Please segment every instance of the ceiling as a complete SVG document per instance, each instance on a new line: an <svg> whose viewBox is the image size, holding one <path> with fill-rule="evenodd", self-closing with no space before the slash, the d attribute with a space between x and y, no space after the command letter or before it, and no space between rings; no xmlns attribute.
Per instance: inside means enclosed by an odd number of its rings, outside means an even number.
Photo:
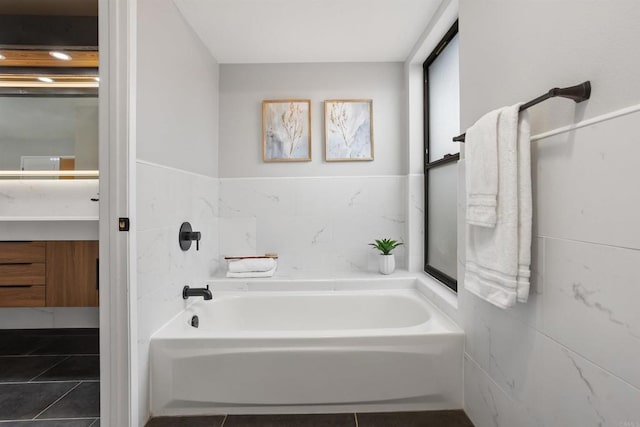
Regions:
<svg viewBox="0 0 640 427"><path fill-rule="evenodd" d="M75 89L83 91L87 88L89 94L95 94L98 84L98 0L0 0L0 95L22 95L28 93L52 93L57 90L78 93ZM57 59L50 55L51 50L62 51L71 57L63 60Z"/></svg>
<svg viewBox="0 0 640 427"><path fill-rule="evenodd" d="M219 63L288 63L311 62L393 62L406 60L413 47L443 0L173 0L184 16Z"/></svg>

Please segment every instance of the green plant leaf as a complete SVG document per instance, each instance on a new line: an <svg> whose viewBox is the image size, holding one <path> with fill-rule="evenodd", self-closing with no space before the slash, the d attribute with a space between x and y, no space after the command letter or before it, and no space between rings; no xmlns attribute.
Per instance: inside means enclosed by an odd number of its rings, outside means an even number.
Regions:
<svg viewBox="0 0 640 427"><path fill-rule="evenodd" d="M403 244L403 243L387 238L379 239L375 240L375 243L369 243L369 245L379 250L383 255L387 255L391 254L391 251L397 247Z"/></svg>

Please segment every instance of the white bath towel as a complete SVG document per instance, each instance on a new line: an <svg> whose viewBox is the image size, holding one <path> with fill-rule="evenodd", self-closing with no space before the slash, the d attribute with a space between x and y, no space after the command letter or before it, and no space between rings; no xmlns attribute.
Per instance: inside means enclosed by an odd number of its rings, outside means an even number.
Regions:
<svg viewBox="0 0 640 427"><path fill-rule="evenodd" d="M517 301L525 303L528 299L530 284L530 275L532 232L532 226L533 204L532 199L531 154L530 127L528 113L524 110L519 116L517 149L518 153L518 244L519 242L518 255Z"/></svg>
<svg viewBox="0 0 640 427"><path fill-rule="evenodd" d="M525 112L519 117L519 104L500 110L497 129L498 181L496 224L494 228L467 224L465 288L476 295L501 308L511 307L518 301L526 301L529 288L532 203L531 205L531 193L530 145L528 117ZM472 140L467 140L469 145L473 144Z"/></svg>
<svg viewBox="0 0 640 427"><path fill-rule="evenodd" d="M465 145L466 183L467 192L466 197L466 222L473 225L487 227L495 227L497 215L498 175L498 120L501 110L495 110L486 114L467 130L465 140L467 144Z"/></svg>
<svg viewBox="0 0 640 427"><path fill-rule="evenodd" d="M257 272L263 272L271 270L276 264L276 260L273 258L269 258L265 257L263 258L250 258L232 259L228 260L228 271L234 273Z"/></svg>
<svg viewBox="0 0 640 427"><path fill-rule="evenodd" d="M275 273L277 266L276 262L272 269L268 271L258 272L234 272L228 271L225 277L232 278L263 278L272 277Z"/></svg>

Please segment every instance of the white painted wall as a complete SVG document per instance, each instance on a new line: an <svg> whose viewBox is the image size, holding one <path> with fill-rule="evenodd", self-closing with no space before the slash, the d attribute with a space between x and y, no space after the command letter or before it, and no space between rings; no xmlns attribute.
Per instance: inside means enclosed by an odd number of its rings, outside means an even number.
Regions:
<svg viewBox="0 0 640 427"><path fill-rule="evenodd" d="M640 151L636 135L640 112L533 142L534 226L533 292L529 302L504 312L462 290L459 294L460 311L467 336L465 362L465 409L477 427L504 426L512 427L621 426L640 426L640 319L638 315L640 243L637 220L640 216L640 200L636 182L640 181L637 163ZM500 106L528 100L553 87L571 85L590 79L593 86L592 100L579 105L566 100L551 100L530 109L533 135L640 103L640 81L637 77L640 55L636 45L640 37L640 4L633 0L622 0L613 2L566 0L558 2L497 0L490 2L460 0L461 123L465 129L486 112ZM460 267L465 258L460 252Z"/></svg>
<svg viewBox="0 0 640 427"><path fill-rule="evenodd" d="M218 72L216 62L185 21L173 2L166 0L155 1L138 0L138 44L137 55L138 73L137 90L141 104L137 110L137 125L143 137L138 139L138 157L147 161L213 177L217 176L217 146L215 142L218 132Z"/></svg>
<svg viewBox="0 0 640 427"><path fill-rule="evenodd" d="M138 396L139 425L144 425L149 416L149 376L148 351L150 336L187 305L180 294L184 285L200 286L216 272L218 257L218 228L216 214L218 199L217 163L218 141L218 65L186 23L171 0L138 0L137 88L137 164L136 171L137 215L134 219L136 231L137 279L135 290L137 297L136 324L138 364L131 374L137 376L139 389L132 392ZM203 232L199 251L195 251L195 243L189 252L182 252L178 244L178 232L182 221L189 221L196 231Z"/></svg>
<svg viewBox="0 0 640 427"><path fill-rule="evenodd" d="M318 63L304 64L221 65L220 78L220 178L255 177L286 177L398 175L405 173L405 138L402 125L404 110L402 63ZM262 158L262 123L261 102L266 99L311 99L312 162L288 163L263 163ZM325 99L373 99L373 115L375 162L338 162L328 163L324 161L324 103Z"/></svg>
<svg viewBox="0 0 640 427"><path fill-rule="evenodd" d="M366 245L377 238L405 239L405 135L402 127L404 90L401 63L324 63L313 64L222 65L220 83L220 255L247 254L273 252L280 254L278 275L318 272L363 271L376 269L374 251ZM312 161L300 163L263 163L262 158L261 101L267 99L294 99L311 99ZM329 163L324 161L324 99L373 99L375 160L371 162L347 162ZM405 267L404 247L396 251L399 267Z"/></svg>

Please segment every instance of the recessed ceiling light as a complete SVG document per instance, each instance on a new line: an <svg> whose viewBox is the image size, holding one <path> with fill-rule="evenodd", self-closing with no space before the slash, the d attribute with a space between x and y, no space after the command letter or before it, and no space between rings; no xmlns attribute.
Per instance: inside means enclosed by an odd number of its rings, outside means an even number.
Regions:
<svg viewBox="0 0 640 427"><path fill-rule="evenodd" d="M50 51L49 54L50 55L55 58L57 59L64 60L71 60L72 58L71 56L65 53L57 51Z"/></svg>
<svg viewBox="0 0 640 427"><path fill-rule="evenodd" d="M0 60L2 60L6 59L6 55L5 57L4 55L0 53Z"/></svg>
<svg viewBox="0 0 640 427"><path fill-rule="evenodd" d="M55 81L51 78L47 77L37 77L37 81L38 80L42 82L51 83Z"/></svg>
<svg viewBox="0 0 640 427"><path fill-rule="evenodd" d="M94 79L97 83L98 82L100 81L100 77L94 77Z"/></svg>

